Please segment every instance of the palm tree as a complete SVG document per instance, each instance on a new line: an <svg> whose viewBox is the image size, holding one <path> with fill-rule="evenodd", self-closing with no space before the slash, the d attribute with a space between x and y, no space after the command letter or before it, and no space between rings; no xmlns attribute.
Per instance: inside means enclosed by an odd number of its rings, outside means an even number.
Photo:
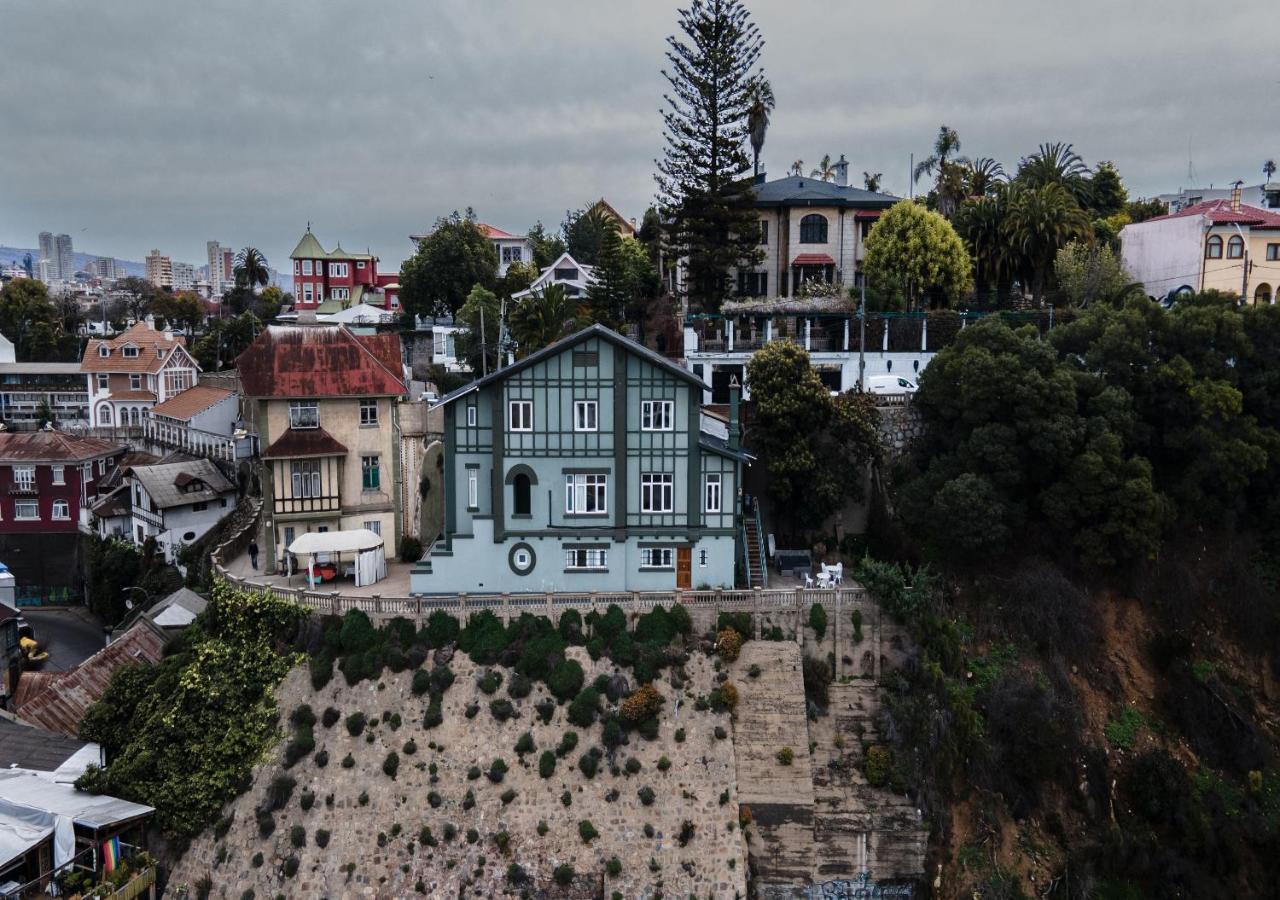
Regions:
<svg viewBox="0 0 1280 900"><path fill-rule="evenodd" d="M803 160L797 158L792 164L789 170L789 174L796 176L802 175L804 165Z"/></svg>
<svg viewBox="0 0 1280 900"><path fill-rule="evenodd" d="M510 314L510 325L511 335L518 345L518 355L522 358L572 333L582 317L577 301L569 297L562 284L550 284L540 291L520 300Z"/></svg>
<svg viewBox="0 0 1280 900"><path fill-rule="evenodd" d="M258 287L266 286L270 278L268 262L264 255L254 247L245 247L236 255L233 272L237 286L255 292Z"/></svg>
<svg viewBox="0 0 1280 900"><path fill-rule="evenodd" d="M1277 165L1273 159L1267 159L1264 163L1262 170L1264 175L1264 181L1268 183L1277 170Z"/></svg>
<svg viewBox="0 0 1280 900"><path fill-rule="evenodd" d="M754 83L748 93L747 125L753 152L753 173L759 176L759 159L765 140L771 112L775 109L775 101L770 82L761 76Z"/></svg>
<svg viewBox="0 0 1280 900"><path fill-rule="evenodd" d="M968 164L965 174L967 193L969 197L980 197L990 194L1006 177L1002 165L997 161L988 157L979 157Z"/></svg>
<svg viewBox="0 0 1280 900"><path fill-rule="evenodd" d="M879 192L881 180L884 173L870 173L864 170L864 189L870 192Z"/></svg>
<svg viewBox="0 0 1280 900"><path fill-rule="evenodd" d="M1011 199L1007 221L1007 236L1014 251L1019 255L1022 269L1032 290L1033 300L1038 307L1041 303L1058 250L1072 240L1086 238L1092 233L1088 217L1065 187L1057 182L1037 187L1019 185Z"/></svg>
<svg viewBox="0 0 1280 900"><path fill-rule="evenodd" d="M1087 205L1089 192L1089 170L1080 156L1076 154L1071 143L1056 142L1051 144L1041 144L1037 152L1021 160L1016 178L1028 187L1039 188L1051 184L1060 184L1082 206Z"/></svg>
<svg viewBox="0 0 1280 900"><path fill-rule="evenodd" d="M956 231L965 241L970 251L974 266L976 297L984 301L994 287L998 297L1006 296L1015 275L1015 264L1007 231L1008 208L1011 189L1006 183L1000 183L988 194L970 198L961 205L954 220Z"/></svg>
<svg viewBox="0 0 1280 900"><path fill-rule="evenodd" d="M917 163L913 175L913 180L917 183L925 174L941 173L946 167L950 158L960 150L961 143L956 131L942 124L935 142L933 154Z"/></svg>
<svg viewBox="0 0 1280 900"><path fill-rule="evenodd" d="M818 178L824 182L833 181L836 173L829 154L824 154L817 168L813 169L810 174L810 178Z"/></svg>

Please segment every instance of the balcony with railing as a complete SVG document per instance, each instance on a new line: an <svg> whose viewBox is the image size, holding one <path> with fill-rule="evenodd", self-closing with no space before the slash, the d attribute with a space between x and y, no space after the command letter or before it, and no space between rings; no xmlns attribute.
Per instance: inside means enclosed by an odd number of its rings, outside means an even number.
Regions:
<svg viewBox="0 0 1280 900"><path fill-rule="evenodd" d="M256 435L245 433L243 437L222 435L197 429L162 417L147 417L143 422L142 435L145 439L159 446L214 460L233 462L256 455Z"/></svg>

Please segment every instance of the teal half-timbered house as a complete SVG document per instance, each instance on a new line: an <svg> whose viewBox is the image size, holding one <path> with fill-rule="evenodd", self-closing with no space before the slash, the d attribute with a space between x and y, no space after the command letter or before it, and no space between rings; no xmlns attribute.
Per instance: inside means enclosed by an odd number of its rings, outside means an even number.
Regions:
<svg viewBox="0 0 1280 900"><path fill-rule="evenodd" d="M741 472L751 458L740 447L736 402L727 425L701 411L704 384L684 368L597 324L445 396L444 531L411 573L412 593L633 591L733 587L740 552Z"/></svg>

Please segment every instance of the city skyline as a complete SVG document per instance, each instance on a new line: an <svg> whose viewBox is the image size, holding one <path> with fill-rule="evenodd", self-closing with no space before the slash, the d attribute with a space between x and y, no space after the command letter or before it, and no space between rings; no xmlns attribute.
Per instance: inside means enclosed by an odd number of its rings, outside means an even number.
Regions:
<svg viewBox="0 0 1280 900"><path fill-rule="evenodd" d="M308 19L228 1L192 10L189 21L171 22L154 2L76 11L77 28L59 28L45 5L22 1L9 9L0 43L0 73L17 89L0 102L8 127L0 138L0 155L25 177L10 178L0 217L0 243L22 245L53 223L95 253L139 261L157 244L172 258L200 263L214 234L234 247L255 246L279 269L309 220L322 240L376 253L391 267L411 254L408 234L429 227L437 217L472 204L482 220L519 233L538 220L554 228L568 210L604 195L627 216L639 217L653 198L652 161L661 151L662 53L676 22L677 3L636 5L623 16L584 2L558 3L556 17L521 7L485 11L456 1L364 9L322 3ZM886 10L815 3L750 3L767 43L762 60L779 101L763 154L769 175L782 175L794 160L846 155L856 183L864 170L883 173L884 190L907 195L910 158L926 155L942 122L958 130L965 154L997 157L1009 168L1043 141L1070 141L1089 163L1114 160L1135 196L1187 187L1190 164L1203 184L1259 180L1262 161L1280 151L1260 109L1275 91L1263 29L1255 28L1260 2L1214 11L1188 2L1033 9L1009 1L986 5L980 14L933 2ZM1202 47L1230 46L1209 65L1187 65L1186 34L1196 34ZM165 36L179 29L207 37L203 54ZM351 44L345 23L355 14L369 40ZM216 97L225 125L210 131L206 114ZM39 86L41 104L19 103L18 97ZM245 35L235 25L248 19L256 26Z"/></svg>

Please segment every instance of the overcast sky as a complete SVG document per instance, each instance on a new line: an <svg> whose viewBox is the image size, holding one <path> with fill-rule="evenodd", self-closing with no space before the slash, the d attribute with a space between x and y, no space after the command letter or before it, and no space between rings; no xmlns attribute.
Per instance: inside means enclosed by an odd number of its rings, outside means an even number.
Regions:
<svg viewBox="0 0 1280 900"><path fill-rule="evenodd" d="M154 0L4 0L0 5L0 244L34 247L39 230L71 233L76 249L139 260L154 246L178 259L203 264L206 239L257 247L281 267L309 219L325 248L371 249L394 268L411 250L407 237L453 209L473 206L482 220L511 231L560 222L566 210L603 195L627 216L639 217L654 195L653 160L660 152L663 40L675 27L677 4L648 0L305 0L205 0L199 4ZM907 193L909 153L926 154L941 122L959 130L965 154L995 156L1009 168L1043 141L1071 141L1088 162L1113 159L1134 196L1174 190L1187 183L1188 145L1200 183L1259 182L1264 158L1280 156L1280 61L1274 46L1275 8L1268 2L969 0L901 0L888 4L839 0L756 0L748 3L767 42L762 59L778 101L763 155L770 175L782 175L793 160L845 154L858 184L864 170L884 173L884 190Z"/></svg>

